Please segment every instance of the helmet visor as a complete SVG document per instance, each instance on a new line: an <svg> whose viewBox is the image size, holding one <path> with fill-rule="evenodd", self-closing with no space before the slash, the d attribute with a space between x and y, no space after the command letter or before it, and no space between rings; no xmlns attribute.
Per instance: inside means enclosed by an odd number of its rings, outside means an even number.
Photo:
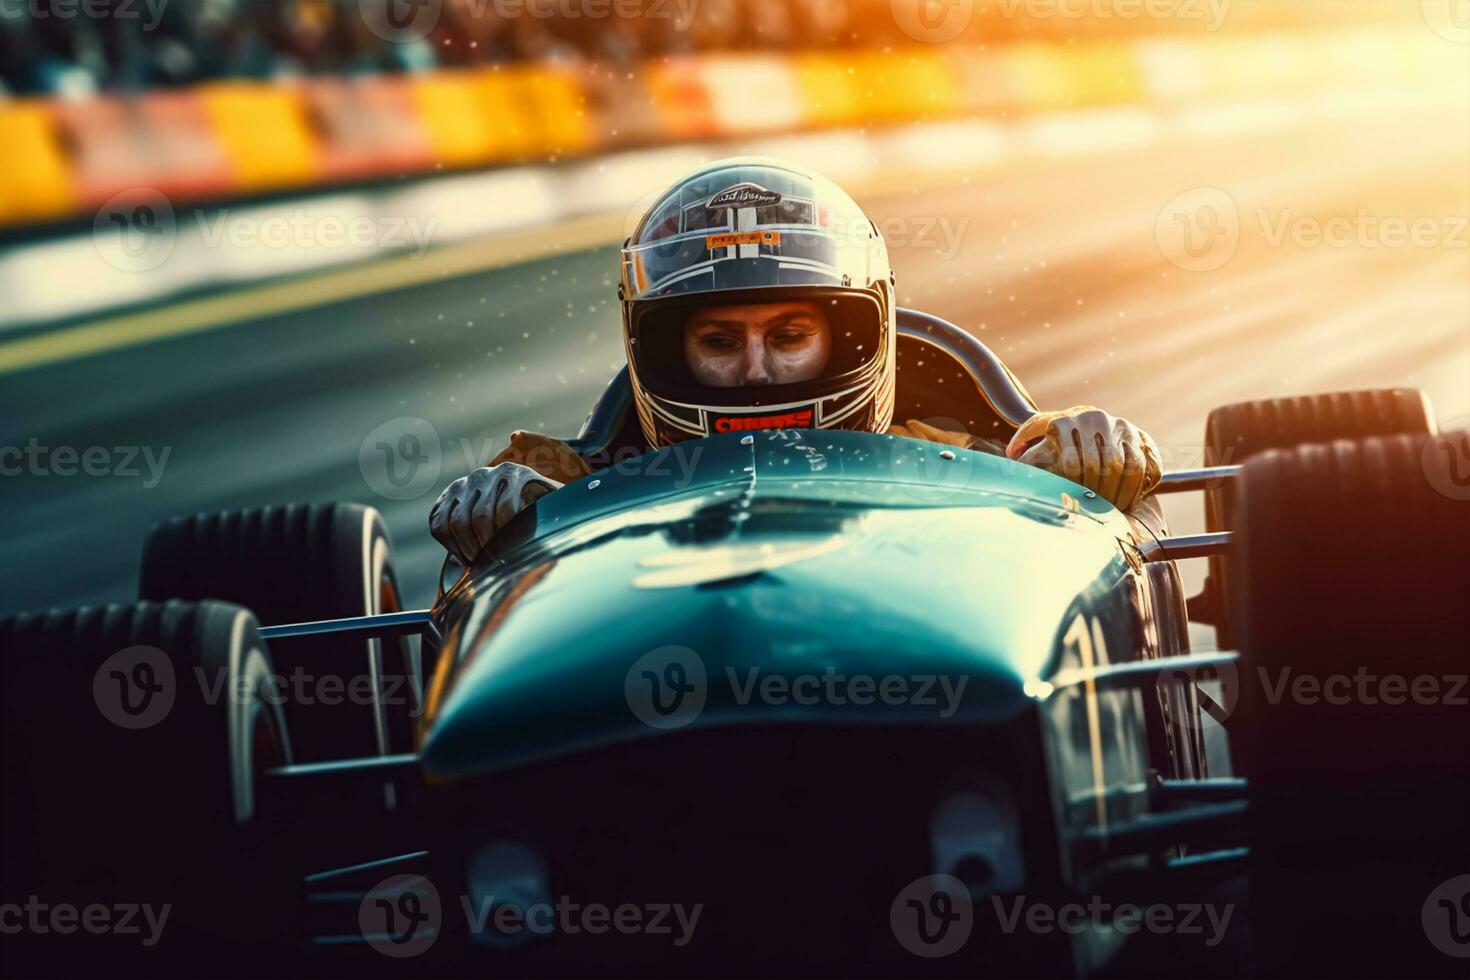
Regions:
<svg viewBox="0 0 1470 980"><path fill-rule="evenodd" d="M630 354L640 382L656 396L685 404L755 408L817 399L848 387L878 367L883 343L883 318L881 302L870 291L824 287L779 287L678 295L637 304L630 332ZM709 322L702 314L730 306L808 303L815 317L799 317L805 331L827 333L827 356L816 372L791 381L775 376L771 382L751 385L709 383L708 373L700 370L701 349L696 331ZM742 331L735 325L726 342L738 350L743 346ZM762 333L762 342L768 348L775 345L780 326Z"/></svg>

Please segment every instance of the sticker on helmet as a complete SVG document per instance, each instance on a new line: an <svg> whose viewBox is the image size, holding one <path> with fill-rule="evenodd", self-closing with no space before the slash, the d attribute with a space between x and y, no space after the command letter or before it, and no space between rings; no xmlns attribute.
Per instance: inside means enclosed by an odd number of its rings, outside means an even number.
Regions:
<svg viewBox="0 0 1470 980"><path fill-rule="evenodd" d="M779 204L783 199L782 194L767 189L755 183L745 182L728 188L713 195L706 204L707 208L713 210L725 208L753 208Z"/></svg>
<svg viewBox="0 0 1470 980"><path fill-rule="evenodd" d="M811 409L806 409L778 414L753 416L728 416L716 417L713 422L713 427L716 432L726 432L786 428L810 428L813 413Z"/></svg>
<svg viewBox="0 0 1470 980"><path fill-rule="evenodd" d="M781 239L780 231L747 231L706 235L706 248L712 250L717 248L741 245L762 245L779 246Z"/></svg>

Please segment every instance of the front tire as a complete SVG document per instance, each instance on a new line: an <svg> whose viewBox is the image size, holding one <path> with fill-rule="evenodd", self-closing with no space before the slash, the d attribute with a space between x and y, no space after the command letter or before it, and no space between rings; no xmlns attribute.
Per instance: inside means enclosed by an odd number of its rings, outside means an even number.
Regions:
<svg viewBox="0 0 1470 980"><path fill-rule="evenodd" d="M1239 545L1232 564L1230 620L1242 650L1240 707L1231 726L1249 763L1253 926L1260 945L1262 975L1463 975L1463 964L1434 949L1420 915L1426 898L1440 884L1470 869L1470 719L1465 686L1470 670L1470 499L1454 492L1455 447L1449 438L1399 435L1265 452L1244 464L1235 511Z"/></svg>
<svg viewBox="0 0 1470 980"><path fill-rule="evenodd" d="M0 616L0 716L5 780L3 901L24 901L31 895L100 902L169 904L174 911L160 956L185 955L195 943L225 943L242 956L253 940L241 937L240 921L272 906L261 899L276 885L261 873L272 841L255 831L258 816L272 811L272 798L260 792L265 770L292 762L291 742L272 678L273 668L253 615L242 607L214 602L168 602ZM80 934L65 944L7 936L6 972L117 974L116 947Z"/></svg>

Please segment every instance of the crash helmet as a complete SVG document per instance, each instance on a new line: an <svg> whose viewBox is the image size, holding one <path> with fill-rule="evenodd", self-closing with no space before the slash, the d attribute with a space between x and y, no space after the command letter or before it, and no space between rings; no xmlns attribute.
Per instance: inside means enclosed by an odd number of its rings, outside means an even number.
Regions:
<svg viewBox="0 0 1470 980"><path fill-rule="evenodd" d="M650 206L622 248L620 295L625 346L636 410L648 444L655 447L723 432L778 428L843 429L884 432L892 421L896 367L894 280L885 244L875 225L843 189L810 169L770 159L746 157L713 162L677 181ZM684 356L682 330L691 313L702 306L811 300L825 307L832 330L832 353L821 376L805 381L744 387L712 387L697 382Z"/></svg>

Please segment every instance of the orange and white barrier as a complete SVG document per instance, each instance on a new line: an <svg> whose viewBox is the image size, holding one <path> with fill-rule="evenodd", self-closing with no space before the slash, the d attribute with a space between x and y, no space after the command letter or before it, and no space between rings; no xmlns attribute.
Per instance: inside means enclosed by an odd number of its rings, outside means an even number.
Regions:
<svg viewBox="0 0 1470 980"><path fill-rule="evenodd" d="M652 60L633 73L598 65L484 67L407 76L307 79L287 84L231 80L133 98L103 97L83 102L21 100L0 104L0 226L25 226L87 214L122 190L146 184L175 201L197 202L497 165L554 162L629 147L839 129L866 129L958 118L1006 117L1112 106L1170 106L1329 92L1345 93L1464 76L1463 49L1426 30L1399 28L1310 33L1100 38L1069 43L1021 41L988 49L935 46L784 55L726 53Z"/></svg>

